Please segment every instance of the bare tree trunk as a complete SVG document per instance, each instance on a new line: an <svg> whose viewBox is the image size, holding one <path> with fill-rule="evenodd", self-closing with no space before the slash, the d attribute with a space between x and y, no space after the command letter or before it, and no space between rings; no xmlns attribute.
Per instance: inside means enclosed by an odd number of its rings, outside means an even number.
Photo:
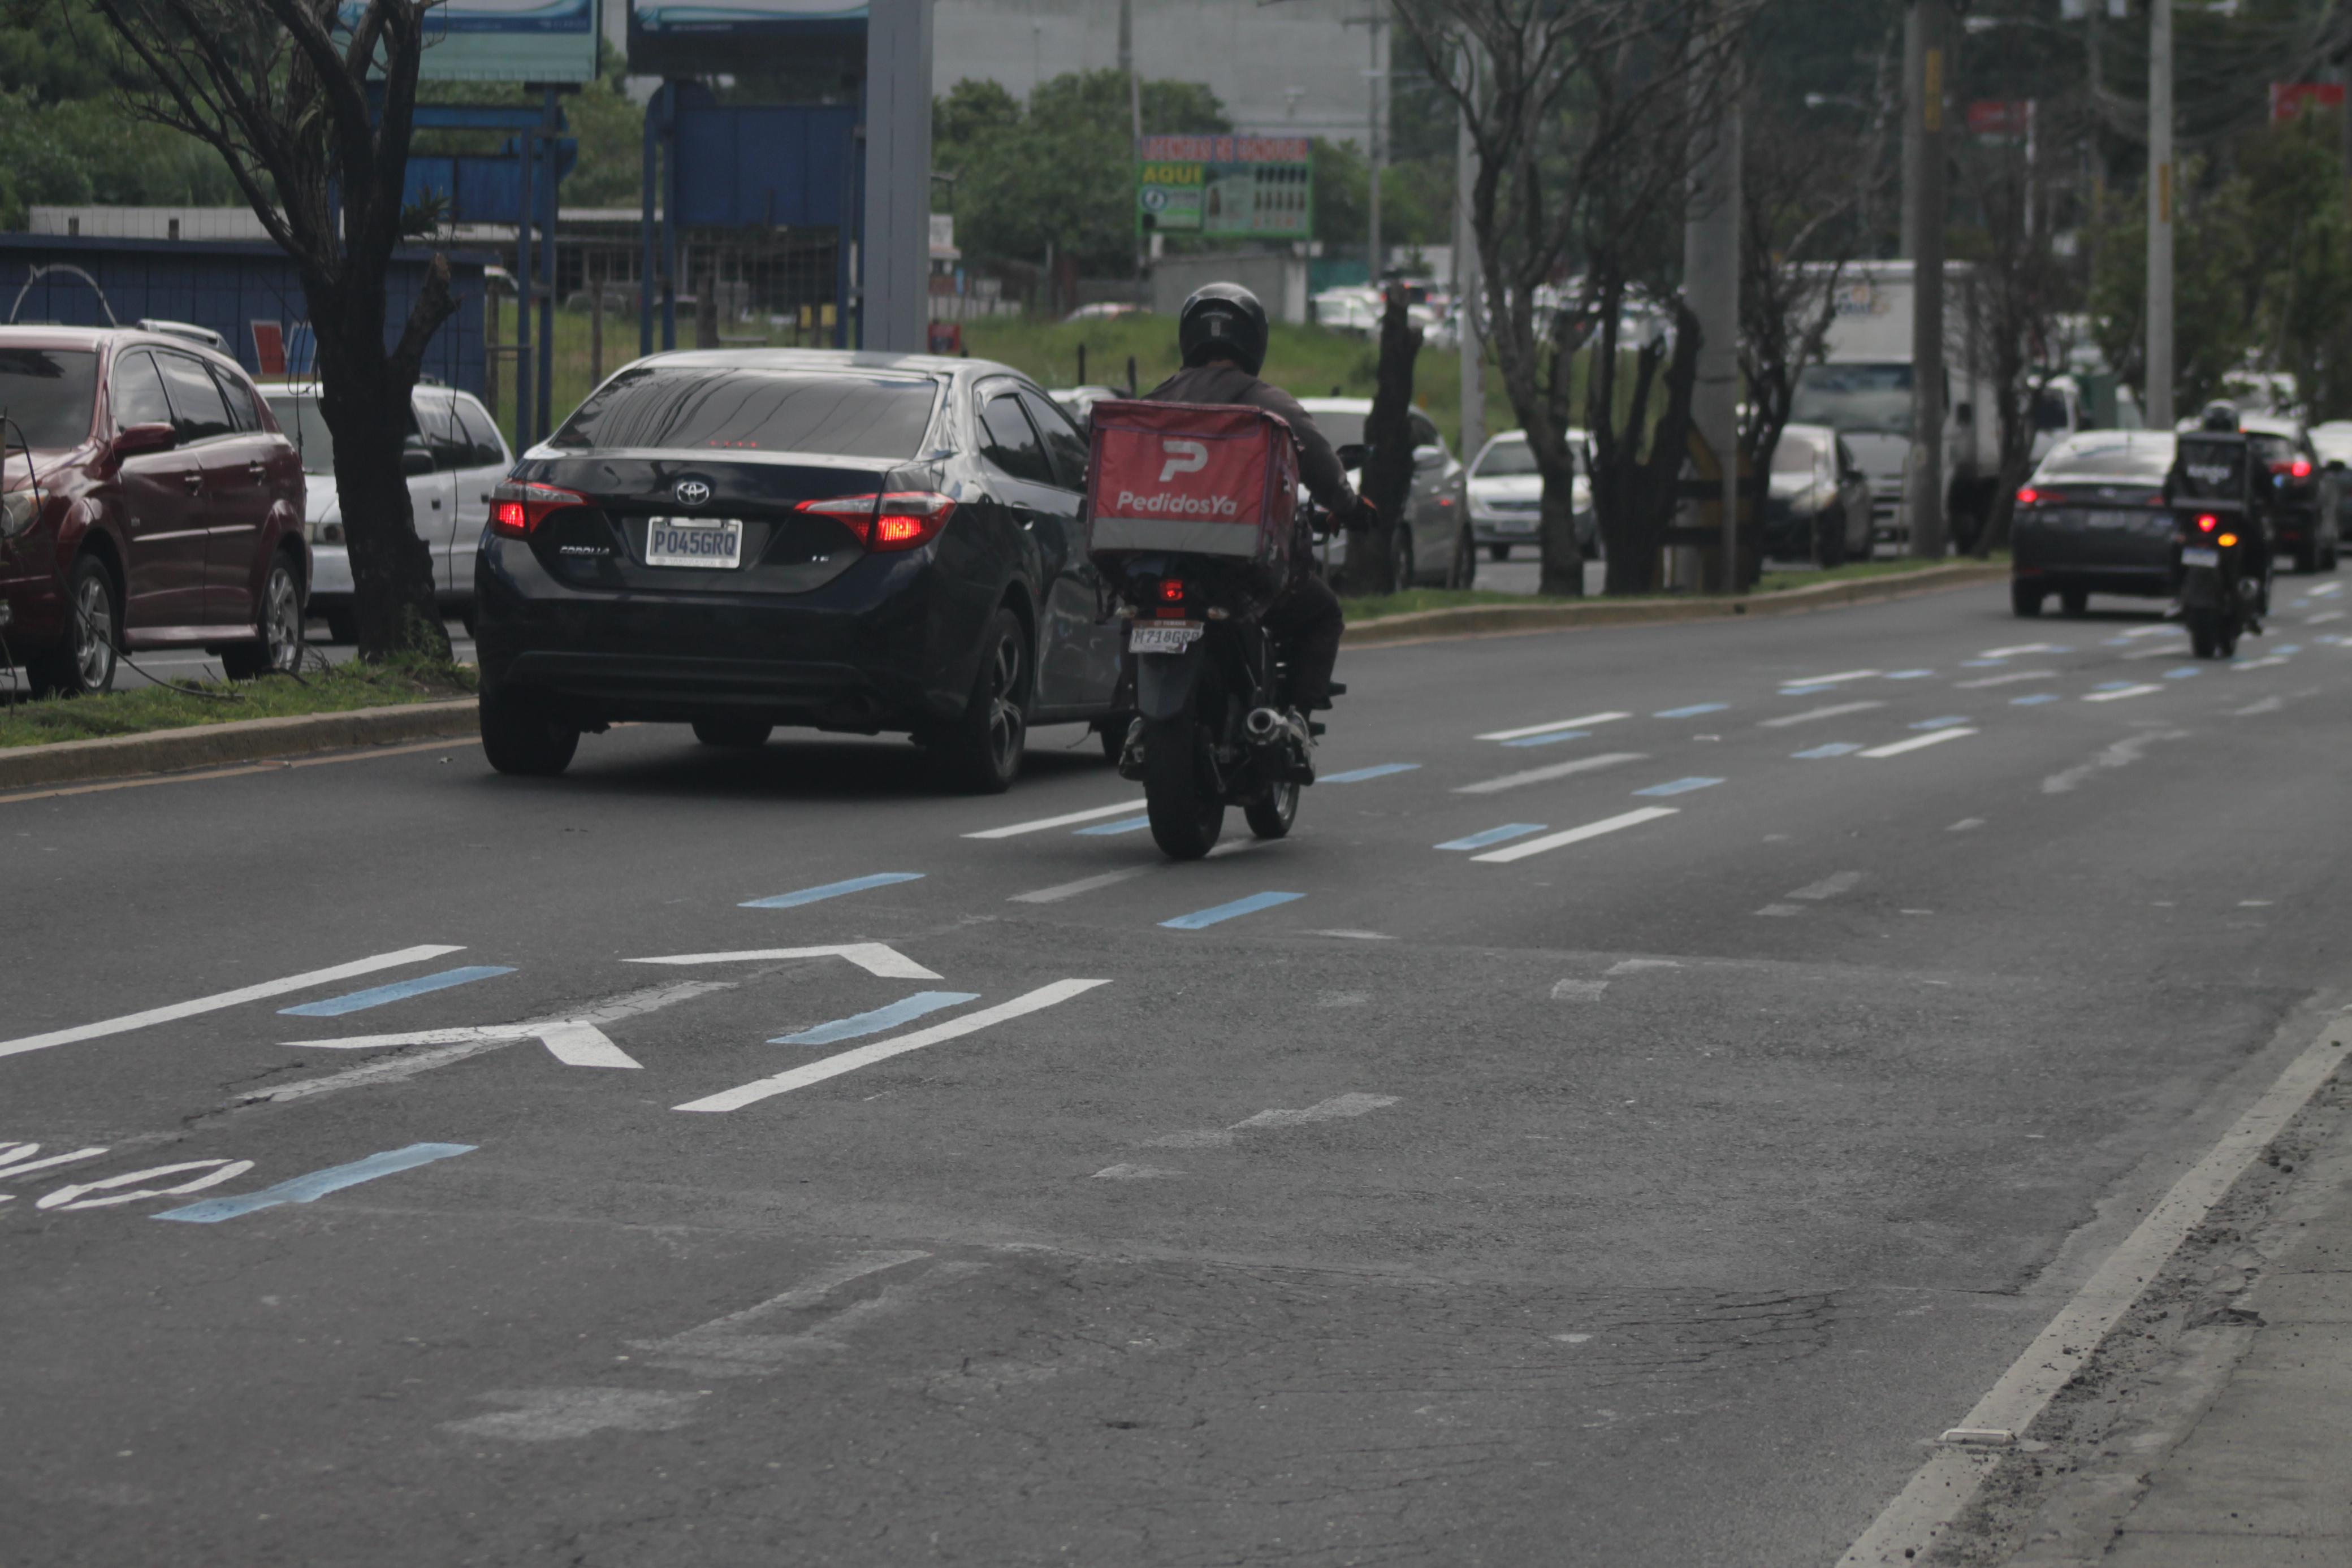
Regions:
<svg viewBox="0 0 2352 1568"><path fill-rule="evenodd" d="M1410 422L1415 365L1423 333L1410 323L1403 290L1391 287L1382 319L1376 392L1364 431L1368 453L1363 471L1362 490L1376 510L1371 528L1350 528L1348 538L1347 591L1356 597L1397 592L1411 585L1396 580L1396 536L1410 498L1414 461Z"/></svg>

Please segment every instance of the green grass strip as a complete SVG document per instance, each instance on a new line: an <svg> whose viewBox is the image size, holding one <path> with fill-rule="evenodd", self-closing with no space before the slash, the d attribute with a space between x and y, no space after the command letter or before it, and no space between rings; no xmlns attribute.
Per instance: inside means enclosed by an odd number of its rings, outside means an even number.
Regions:
<svg viewBox="0 0 2352 1568"><path fill-rule="evenodd" d="M18 747L261 718L338 712L465 697L475 692L471 669L405 659L375 665L346 662L324 671L304 670L299 679L277 674L246 682L181 682L215 695L196 695L163 687L144 686L98 696L9 701L0 696L0 747Z"/></svg>

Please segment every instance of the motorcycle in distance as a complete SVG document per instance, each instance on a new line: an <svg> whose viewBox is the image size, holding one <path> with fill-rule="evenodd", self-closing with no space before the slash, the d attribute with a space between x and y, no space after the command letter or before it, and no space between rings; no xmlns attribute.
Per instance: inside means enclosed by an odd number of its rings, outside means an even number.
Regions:
<svg viewBox="0 0 2352 1568"><path fill-rule="evenodd" d="M2175 469L2168 485L2176 509L2180 572L2179 613L2190 635L2193 653L2200 659L2231 657L2242 634L2261 632L2260 616L2269 612L2269 553L2261 548L2265 521L2253 497L2251 453L2246 437L2237 433L2203 432L2179 435Z"/></svg>
<svg viewBox="0 0 2352 1568"><path fill-rule="evenodd" d="M1253 408L1121 401L1098 402L1092 412L1090 551L1117 601L1113 613L1126 623L1137 716L1119 758L1119 772L1144 784L1150 829L1158 846L1172 860L1199 860L1218 842L1227 807L1238 805L1255 837L1275 840L1290 832L1313 768L1303 738L1278 702L1285 674L1262 617L1287 582L1298 501L1295 445L1283 420Z"/></svg>

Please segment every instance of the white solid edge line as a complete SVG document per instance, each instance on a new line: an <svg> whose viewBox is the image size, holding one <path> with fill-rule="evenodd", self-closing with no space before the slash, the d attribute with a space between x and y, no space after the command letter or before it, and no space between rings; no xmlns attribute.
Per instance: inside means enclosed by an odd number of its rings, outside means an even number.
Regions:
<svg viewBox="0 0 2352 1568"><path fill-rule="evenodd" d="M1632 716L1626 712L1603 712L1564 720L1478 735L1474 738L1488 741L1505 741L1624 719Z"/></svg>
<svg viewBox="0 0 2352 1568"><path fill-rule="evenodd" d="M1638 810L1499 850L1472 856L1473 861L1487 862L1508 862L1678 813L1679 809L1650 807Z"/></svg>
<svg viewBox="0 0 2352 1568"><path fill-rule="evenodd" d="M1862 758L1880 758L1896 756L1955 739L1977 735L1980 731L1970 727L1952 727L1935 731L1887 745L1864 750L1859 753Z"/></svg>
<svg viewBox="0 0 2352 1568"><path fill-rule="evenodd" d="M2114 1250L1957 1427L2026 1433L2053 1397L2069 1384L2114 1326L2157 1279L2166 1262L2280 1132L2331 1078L2343 1060L2343 1022L2327 1026L2208 1153L2177 1182L2126 1239ZM1917 1561L1942 1530L1971 1502L1991 1458L1983 1452L1947 1448L1929 1459L1842 1558L1838 1568L1877 1568Z"/></svg>
<svg viewBox="0 0 2352 1568"><path fill-rule="evenodd" d="M110 1035L221 1009L255 1000L463 951L462 945L422 945L88 1025L0 1042L0 1058Z"/></svg>
<svg viewBox="0 0 2352 1568"><path fill-rule="evenodd" d="M1783 727L1813 720L1847 715L1882 707L1886 705L1881 700L1865 700L1816 708L1801 713L1776 717L1759 722L1759 727Z"/></svg>
<svg viewBox="0 0 2352 1568"><path fill-rule="evenodd" d="M772 1096L798 1090L901 1053L918 1050L1059 1004L1094 988L1110 983L1108 979L1061 979L1003 1003L919 1031L869 1044L716 1094L673 1107L677 1111L714 1113L733 1111Z"/></svg>
<svg viewBox="0 0 2352 1568"><path fill-rule="evenodd" d="M1611 753L1584 758L1570 762L1522 771L1454 789L1452 792L1474 794L1491 793L1524 785L1547 781L1629 762L1645 759L1645 754Z"/></svg>
<svg viewBox="0 0 2352 1568"><path fill-rule="evenodd" d="M977 840L998 840L1082 822L1134 813L1145 810L1146 800L1138 799L1132 801L963 834L964 838Z"/></svg>

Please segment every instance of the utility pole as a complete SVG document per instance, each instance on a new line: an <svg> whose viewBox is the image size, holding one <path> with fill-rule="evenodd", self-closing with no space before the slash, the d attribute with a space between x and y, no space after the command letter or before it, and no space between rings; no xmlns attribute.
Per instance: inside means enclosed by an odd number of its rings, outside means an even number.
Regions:
<svg viewBox="0 0 2352 1568"><path fill-rule="evenodd" d="M1483 353L1483 273L1473 220L1473 190L1480 165L1471 130L1470 111L1465 107L1458 120L1456 153L1456 194L1453 236L1456 326L1461 386L1460 444L1463 462L1473 461L1485 444Z"/></svg>
<svg viewBox="0 0 2352 1568"><path fill-rule="evenodd" d="M2172 0L2151 0L2149 37L2147 308L2144 389L2147 423L2155 430L2170 431L2176 419L2174 402L2175 357L2173 86L2174 82Z"/></svg>
<svg viewBox="0 0 2352 1568"><path fill-rule="evenodd" d="M1118 17L1118 69L1126 78L1129 90L1132 144L1129 162L1139 162L1143 133L1140 106L1140 85L1134 56L1133 29L1133 0L1120 0ZM1139 227L1137 235L1136 272L1139 288L1146 273L1148 254L1144 237Z"/></svg>
<svg viewBox="0 0 2352 1568"><path fill-rule="evenodd" d="M1381 188L1385 152L1385 114L1388 92L1388 59L1385 0L1374 0L1368 24L1370 44L1369 146L1368 246L1368 283L1376 289L1381 283Z"/></svg>
<svg viewBox="0 0 2352 1568"><path fill-rule="evenodd" d="M1946 552L1943 436L1944 429L1945 157L1943 141L1947 0L1912 0L1906 23L1905 215L1906 253L1914 262L1913 383L1913 432L1904 489L1910 555L1940 559Z"/></svg>
<svg viewBox="0 0 2352 1568"><path fill-rule="evenodd" d="M1722 66L1726 79L1715 80L1705 61L1720 41L1709 37L1694 45L1703 66L1689 86L1694 106L1693 151L1685 232L1684 288L1700 333L1691 406L1693 423L1718 465L1720 522L1717 568L1710 586L1719 592L1735 592L1739 586L1738 522L1739 281L1742 147L1737 65L1727 59Z"/></svg>
<svg viewBox="0 0 2352 1568"><path fill-rule="evenodd" d="M865 101L866 151L860 348L898 353L921 353L927 349L929 263L929 231L931 153L932 0L870 0Z"/></svg>

